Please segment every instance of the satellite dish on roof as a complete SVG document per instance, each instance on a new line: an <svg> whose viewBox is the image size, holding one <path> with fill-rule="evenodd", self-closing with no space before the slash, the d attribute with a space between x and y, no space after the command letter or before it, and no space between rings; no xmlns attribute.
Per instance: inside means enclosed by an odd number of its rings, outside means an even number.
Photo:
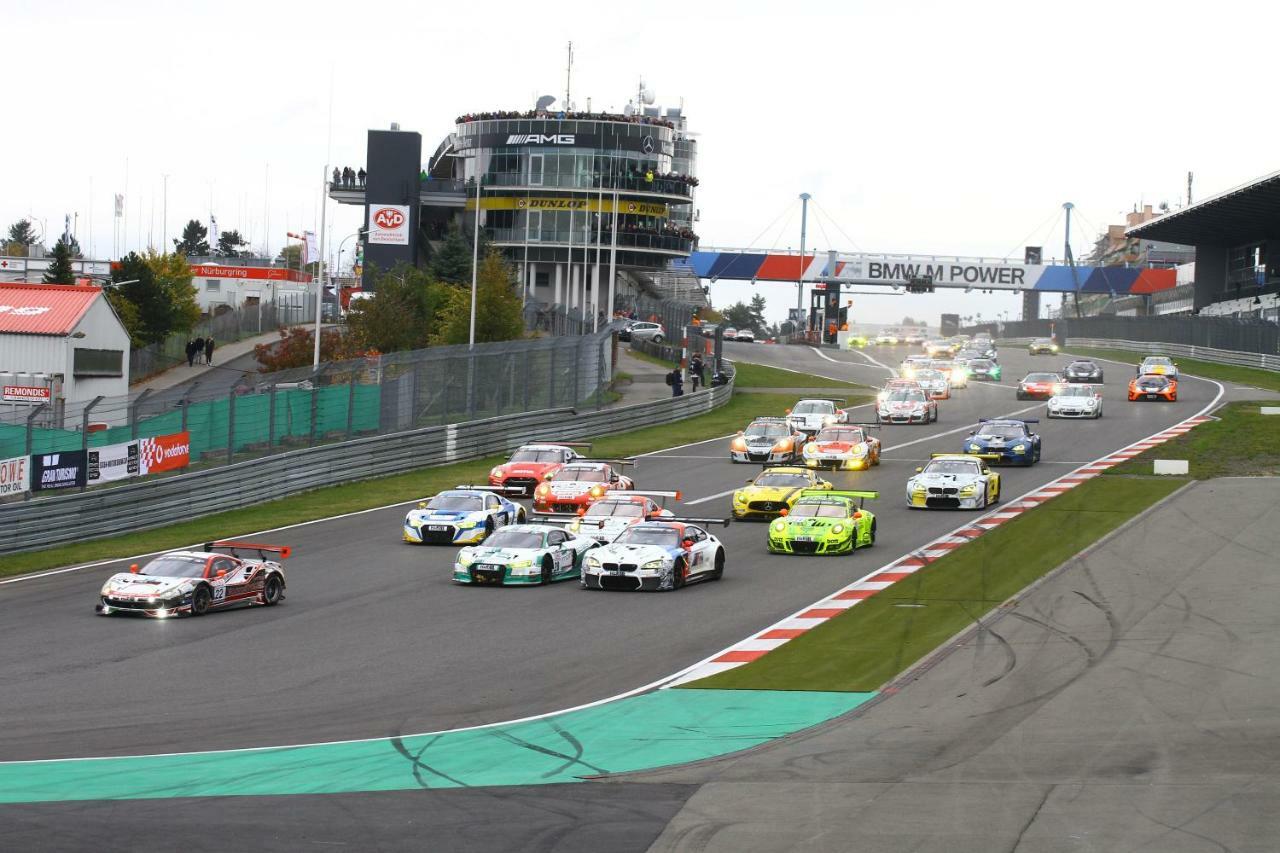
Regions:
<svg viewBox="0 0 1280 853"><path fill-rule="evenodd" d="M554 95L543 95L536 100L535 111L541 111L546 109L557 100Z"/></svg>
<svg viewBox="0 0 1280 853"><path fill-rule="evenodd" d="M640 97L643 104L647 105L651 105L655 103L655 95L651 89L642 89L640 93Z"/></svg>

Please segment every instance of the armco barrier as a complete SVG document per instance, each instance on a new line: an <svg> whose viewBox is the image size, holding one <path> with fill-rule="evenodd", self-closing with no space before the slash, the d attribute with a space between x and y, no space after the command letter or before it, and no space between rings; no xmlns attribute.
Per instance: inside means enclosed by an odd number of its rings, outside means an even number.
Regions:
<svg viewBox="0 0 1280 853"><path fill-rule="evenodd" d="M1142 355L1163 355L1190 358L1215 363L1249 367L1280 372L1280 356L1258 353L1233 351L1190 345L1154 342L1069 337L1065 348L1069 350L1073 346L1130 351ZM1032 338L1000 338L997 344L1007 346L1026 346Z"/></svg>
<svg viewBox="0 0 1280 853"><path fill-rule="evenodd" d="M529 441L585 439L675 421L711 411L728 402L734 389L732 384L685 396L589 412L558 408L370 437L294 451L173 477L142 481L104 490L0 506L0 555L150 528L262 502L321 487L503 453Z"/></svg>

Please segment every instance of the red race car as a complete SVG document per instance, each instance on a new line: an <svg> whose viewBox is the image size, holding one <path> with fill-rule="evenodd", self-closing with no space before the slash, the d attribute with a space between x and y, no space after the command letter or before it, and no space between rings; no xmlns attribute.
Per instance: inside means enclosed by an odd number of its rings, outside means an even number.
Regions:
<svg viewBox="0 0 1280 853"><path fill-rule="evenodd" d="M613 466L634 466L634 462L578 459L559 468L546 480L534 489L534 510L540 512L576 513L578 509L586 507L613 490L634 490L634 484L631 478L621 475Z"/></svg>
<svg viewBox="0 0 1280 853"><path fill-rule="evenodd" d="M810 468L830 468L834 470L865 470L880 463L881 441L869 435L866 429L873 428L879 429L879 425L859 424L854 425L839 424L823 428L804 448L803 455L804 464Z"/></svg>
<svg viewBox="0 0 1280 853"><path fill-rule="evenodd" d="M589 448L591 443L573 442L546 442L524 445L517 449L506 463L496 466L490 471L488 481L490 486L522 489L525 496L533 495L536 486L565 464L582 458L573 448Z"/></svg>
<svg viewBox="0 0 1280 853"><path fill-rule="evenodd" d="M1036 399L1048 399L1054 395L1063 382L1062 378L1056 373L1033 372L1026 375L1019 385L1016 394L1017 400Z"/></svg>
<svg viewBox="0 0 1280 853"><path fill-rule="evenodd" d="M1128 401L1151 400L1163 400L1176 403L1178 381L1174 376L1150 374L1136 377L1130 381L1128 389Z"/></svg>

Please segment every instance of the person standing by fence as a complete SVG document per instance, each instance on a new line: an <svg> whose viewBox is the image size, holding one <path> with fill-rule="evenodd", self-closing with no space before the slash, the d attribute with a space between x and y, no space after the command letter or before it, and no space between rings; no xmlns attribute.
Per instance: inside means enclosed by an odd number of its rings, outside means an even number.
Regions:
<svg viewBox="0 0 1280 853"><path fill-rule="evenodd" d="M701 385L705 387L705 366L700 354L695 354L692 358L689 365L690 376L692 387L692 392L696 393Z"/></svg>
<svg viewBox="0 0 1280 853"><path fill-rule="evenodd" d="M208 365L212 365L212 361L215 344L213 337L211 336L205 340L204 349L205 363Z"/></svg>
<svg viewBox="0 0 1280 853"><path fill-rule="evenodd" d="M194 366L194 361L196 353L194 341L189 340L186 344L185 351L189 367Z"/></svg>

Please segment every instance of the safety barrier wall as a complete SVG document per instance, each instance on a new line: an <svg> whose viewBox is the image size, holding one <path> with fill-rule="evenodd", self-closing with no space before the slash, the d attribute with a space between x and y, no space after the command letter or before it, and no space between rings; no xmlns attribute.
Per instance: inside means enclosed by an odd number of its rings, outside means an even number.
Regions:
<svg viewBox="0 0 1280 853"><path fill-rule="evenodd" d="M364 438L298 450L176 476L140 480L112 488L41 500L0 505L0 555L150 528L263 502L326 486L505 453L528 441L585 439L670 422L709 412L729 401L733 386L729 384L696 394L588 412L566 407L509 415Z"/></svg>
<svg viewBox="0 0 1280 853"><path fill-rule="evenodd" d="M1072 317L981 324L960 329L969 335L982 330L1000 338L1011 339L1055 336L1061 340L1098 339L1156 343L1162 345L1179 345L1233 352L1280 355L1280 325L1255 318L1239 318L1181 315L1166 316L1122 317L1118 316Z"/></svg>
<svg viewBox="0 0 1280 853"><path fill-rule="evenodd" d="M1250 367L1280 372L1280 355L1233 351L1199 346L1157 342L1071 337L1066 344L1067 350L1073 346L1130 351L1143 355L1163 355L1190 358L1216 363ZM1033 338L1000 338L997 344L1013 346L1026 346Z"/></svg>

